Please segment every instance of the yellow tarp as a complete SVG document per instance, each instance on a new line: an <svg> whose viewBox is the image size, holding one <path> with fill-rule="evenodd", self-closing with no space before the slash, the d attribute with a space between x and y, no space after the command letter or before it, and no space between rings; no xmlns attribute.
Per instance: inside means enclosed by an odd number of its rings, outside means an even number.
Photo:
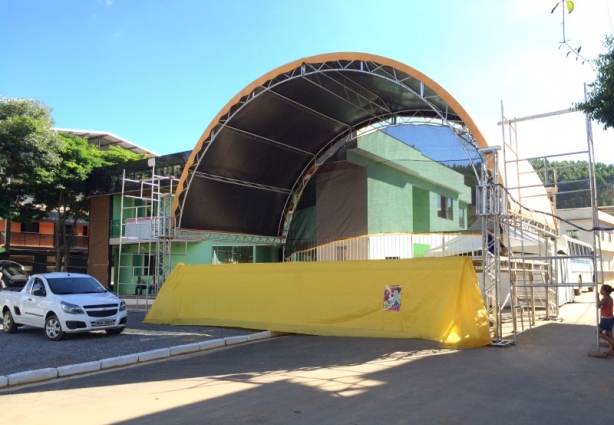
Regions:
<svg viewBox="0 0 614 425"><path fill-rule="evenodd" d="M449 257L402 260L384 260L333 262L303 262L214 265L178 265L167 279L145 319L145 323L221 326L321 335L408 338L420 338L438 341L453 348L467 348L488 345L490 341L487 317L472 262L468 257ZM389 290L400 286L400 305L398 310L385 310L384 295L387 286Z"/></svg>

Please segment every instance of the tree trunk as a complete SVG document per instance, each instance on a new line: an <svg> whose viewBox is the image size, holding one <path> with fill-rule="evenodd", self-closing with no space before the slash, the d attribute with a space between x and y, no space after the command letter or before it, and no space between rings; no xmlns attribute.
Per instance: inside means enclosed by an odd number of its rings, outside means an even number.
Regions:
<svg viewBox="0 0 614 425"><path fill-rule="evenodd" d="M64 203L64 192L60 191L59 201L57 211L58 214L57 227L55 230L56 239L55 254L55 271L62 271L63 261L62 263L63 255L62 244L64 240L63 236L65 233L65 222L63 205Z"/></svg>
<svg viewBox="0 0 614 425"><path fill-rule="evenodd" d="M64 246L63 259L65 267L65 271L68 271L69 262L70 260L71 246L71 242L75 236L77 225L78 217L73 217L73 223L70 232L66 237Z"/></svg>

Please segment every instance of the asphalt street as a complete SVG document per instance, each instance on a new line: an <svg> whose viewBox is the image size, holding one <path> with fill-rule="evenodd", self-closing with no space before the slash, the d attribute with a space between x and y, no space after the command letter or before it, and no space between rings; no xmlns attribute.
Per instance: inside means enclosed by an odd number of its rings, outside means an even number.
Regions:
<svg viewBox="0 0 614 425"><path fill-rule="evenodd" d="M68 335L64 341L52 342L46 338L42 329L26 326L20 327L15 334L0 333L0 346L3 354L0 358L0 376L37 369L52 368L153 350L231 336L251 334L258 331L213 327L155 325L142 323L146 312L129 310L128 325L121 335L108 335L103 331L97 331Z"/></svg>
<svg viewBox="0 0 614 425"><path fill-rule="evenodd" d="M234 424L508 424L530 423L551 424L606 423L610 421L609 403L614 389L610 375L614 359L598 359L587 356L587 351L595 348L594 303L577 302L562 312L562 321L543 322L529 334L519 337L518 345L505 348L491 347L459 351L439 349L435 342L406 339L346 338L291 335L102 372L0 391L3 423L40 424L52 417L54 423L75 422L86 424L187 424L195 423Z"/></svg>

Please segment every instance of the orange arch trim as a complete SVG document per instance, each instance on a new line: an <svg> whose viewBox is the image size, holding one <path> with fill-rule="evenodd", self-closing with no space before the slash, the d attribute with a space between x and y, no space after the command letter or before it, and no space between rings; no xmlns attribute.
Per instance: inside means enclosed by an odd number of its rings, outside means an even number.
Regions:
<svg viewBox="0 0 614 425"><path fill-rule="evenodd" d="M339 61L358 61L373 62L394 68L403 72L420 81L432 90L454 110L471 133L479 147L485 147L489 146L473 120L457 100L437 83L419 71L398 61L377 55L355 52L341 52L337 53L331 53L302 58L281 66L269 72L256 80L242 90L225 105L206 128L192 152L182 172L172 206L172 212L173 218L179 204L181 194L188 176L188 170L195 162L197 153L201 151L204 142L209 136L212 129L218 124L221 117L228 113L231 107L239 102L241 98L250 94L258 87L280 75L288 72L299 67L304 63L319 63Z"/></svg>

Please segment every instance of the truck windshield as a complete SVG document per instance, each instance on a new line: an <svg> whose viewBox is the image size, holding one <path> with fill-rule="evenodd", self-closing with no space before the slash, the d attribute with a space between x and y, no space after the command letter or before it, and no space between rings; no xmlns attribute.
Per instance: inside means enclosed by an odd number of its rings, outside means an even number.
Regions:
<svg viewBox="0 0 614 425"><path fill-rule="evenodd" d="M7 265L9 266L0 267L2 271L2 272L11 277L22 277L26 279L24 280L27 280L27 276L23 270L17 266L15 265Z"/></svg>
<svg viewBox="0 0 614 425"><path fill-rule="evenodd" d="M94 278L88 277L59 277L55 278L47 278L50 289L54 294L75 294L98 293L103 293L107 292Z"/></svg>

